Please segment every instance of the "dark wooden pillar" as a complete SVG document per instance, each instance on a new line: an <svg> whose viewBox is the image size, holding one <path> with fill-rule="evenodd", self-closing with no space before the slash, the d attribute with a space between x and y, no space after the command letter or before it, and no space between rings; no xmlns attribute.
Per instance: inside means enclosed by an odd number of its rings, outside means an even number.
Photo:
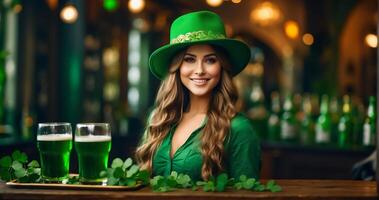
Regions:
<svg viewBox="0 0 379 200"><path fill-rule="evenodd" d="M79 13L77 21L71 24L63 23L59 26L60 36L59 52L58 56L59 64L58 74L59 82L58 100L59 110L59 117L61 121L66 121L74 124L78 123L81 118L82 109L81 106L81 97L83 81L82 80L82 72L84 45L84 39L85 27L84 23L85 17L84 1L80 0L72 0L64 2L61 8L67 3L75 6Z"/></svg>

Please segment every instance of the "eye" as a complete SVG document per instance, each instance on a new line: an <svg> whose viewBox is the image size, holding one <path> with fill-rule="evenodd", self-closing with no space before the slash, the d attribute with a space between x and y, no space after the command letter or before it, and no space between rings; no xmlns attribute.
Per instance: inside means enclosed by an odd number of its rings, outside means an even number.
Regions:
<svg viewBox="0 0 379 200"><path fill-rule="evenodd" d="M185 56L183 60L184 62L191 63L195 63L195 61L196 61L194 57L189 56Z"/></svg>
<svg viewBox="0 0 379 200"><path fill-rule="evenodd" d="M214 64L218 62L218 59L215 57L210 57L206 58L205 62L208 64Z"/></svg>

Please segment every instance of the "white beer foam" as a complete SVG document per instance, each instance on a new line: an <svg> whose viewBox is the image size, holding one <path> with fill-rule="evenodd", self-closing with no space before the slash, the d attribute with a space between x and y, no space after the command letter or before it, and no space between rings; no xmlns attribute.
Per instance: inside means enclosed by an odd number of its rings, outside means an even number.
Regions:
<svg viewBox="0 0 379 200"><path fill-rule="evenodd" d="M111 136L105 135L96 136L94 135L89 135L87 136L75 136L75 142L100 142L111 141Z"/></svg>
<svg viewBox="0 0 379 200"><path fill-rule="evenodd" d="M72 135L70 134L50 134L48 135L37 135L37 141L59 141L72 140Z"/></svg>

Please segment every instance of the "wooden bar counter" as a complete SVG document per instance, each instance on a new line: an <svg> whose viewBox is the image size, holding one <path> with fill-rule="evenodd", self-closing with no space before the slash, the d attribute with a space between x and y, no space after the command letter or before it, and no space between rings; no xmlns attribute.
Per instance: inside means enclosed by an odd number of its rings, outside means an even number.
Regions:
<svg viewBox="0 0 379 200"><path fill-rule="evenodd" d="M376 189L376 182L372 181L331 180L277 180L277 183L282 186L283 191L278 193L264 192L238 191L214 192L193 191L189 189L184 189L163 193L152 192L148 186L136 191L105 191L81 190L29 189L12 188L0 182L0 200L11 199L42 199L63 200L86 199L90 200L105 199L115 199L160 200L183 199L189 200L193 199L198 200L221 200L258 199L273 199L282 200L305 199L309 200L314 199L349 199L353 200L366 199L379 199Z"/></svg>

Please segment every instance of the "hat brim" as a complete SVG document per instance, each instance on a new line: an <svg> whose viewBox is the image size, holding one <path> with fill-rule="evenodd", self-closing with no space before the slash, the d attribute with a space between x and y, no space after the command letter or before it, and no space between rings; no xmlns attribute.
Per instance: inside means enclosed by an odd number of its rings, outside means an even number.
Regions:
<svg viewBox="0 0 379 200"><path fill-rule="evenodd" d="M212 40L204 40L165 45L159 48L152 53L149 59L149 67L151 71L158 79L163 80L168 73L168 69L174 56L175 56L177 52L195 44L206 44L215 45L224 49L228 55L230 59L231 65L231 75L234 76L241 72L246 66L250 59L250 50L248 46L244 43L238 40L232 39L216 39Z"/></svg>

